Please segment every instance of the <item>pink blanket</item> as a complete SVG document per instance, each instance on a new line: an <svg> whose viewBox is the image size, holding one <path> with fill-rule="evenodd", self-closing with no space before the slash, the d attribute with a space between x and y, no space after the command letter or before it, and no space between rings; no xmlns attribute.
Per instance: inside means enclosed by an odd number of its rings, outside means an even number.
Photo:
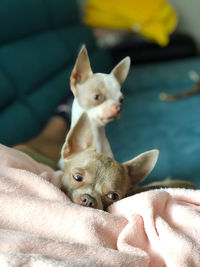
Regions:
<svg viewBox="0 0 200 267"><path fill-rule="evenodd" d="M152 266L189 267L200 266L200 191L180 189L153 190L124 199L110 206L107 212L79 206L73 203L59 190L62 171L55 172L46 166L37 163L28 156L16 150L0 145L0 266L102 266L132 266L137 267Z"/></svg>

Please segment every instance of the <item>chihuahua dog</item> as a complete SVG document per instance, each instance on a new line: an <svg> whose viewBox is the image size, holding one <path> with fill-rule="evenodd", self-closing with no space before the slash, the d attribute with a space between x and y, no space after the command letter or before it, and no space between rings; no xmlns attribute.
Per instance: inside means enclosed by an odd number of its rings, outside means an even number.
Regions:
<svg viewBox="0 0 200 267"><path fill-rule="evenodd" d="M109 143L106 137L105 130L105 125L113 119L119 119L123 100L123 95L121 91L121 87L128 74L130 66L130 59L128 56L119 62L109 74L101 73L93 73L91 67L86 47L83 46L78 56L71 74L70 81L70 86L74 96L74 99L72 107L72 118L71 127L73 127L84 111L86 112L90 119L96 145L97 152L102 153L108 156L113 157L112 151ZM62 157L59 164L62 169L64 168Z"/></svg>
<svg viewBox="0 0 200 267"><path fill-rule="evenodd" d="M190 96L197 94L200 94L200 78L198 74L194 71L190 71L189 74L190 78L195 82L196 82L195 86L189 90L182 92L181 93L172 95L173 94L161 93L159 96L160 100L167 101L172 101L177 100Z"/></svg>
<svg viewBox="0 0 200 267"><path fill-rule="evenodd" d="M104 154L97 152L96 148L96 144L91 125L91 122L86 114L83 113L79 120L69 132L62 150L62 154L64 161L64 174L62 180L62 190L70 197L73 202L87 207L91 207L99 209L106 209L110 204L127 196L132 189L140 182L145 179L154 167L157 161L159 152L155 150L148 151L128 161L121 164L116 161L112 158Z"/></svg>

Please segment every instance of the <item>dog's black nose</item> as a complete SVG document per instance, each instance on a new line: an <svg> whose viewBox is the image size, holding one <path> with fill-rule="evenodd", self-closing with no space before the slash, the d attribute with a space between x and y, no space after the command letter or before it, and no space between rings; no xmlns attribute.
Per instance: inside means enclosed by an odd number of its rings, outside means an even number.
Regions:
<svg viewBox="0 0 200 267"><path fill-rule="evenodd" d="M85 194L81 196L81 205L83 206L95 208L97 207L97 202L94 198L87 194Z"/></svg>

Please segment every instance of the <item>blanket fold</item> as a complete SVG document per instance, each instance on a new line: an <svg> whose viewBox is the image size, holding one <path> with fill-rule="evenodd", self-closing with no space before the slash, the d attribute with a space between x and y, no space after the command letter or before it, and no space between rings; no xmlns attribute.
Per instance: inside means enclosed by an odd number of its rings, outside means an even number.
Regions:
<svg viewBox="0 0 200 267"><path fill-rule="evenodd" d="M62 171L54 171L50 168L36 162L22 152L0 145L0 266L107 266L162 267L166 266L173 267L200 266L200 190L180 189L162 189L141 193L121 200L110 206L106 212L76 205L60 190L60 183L62 175Z"/></svg>

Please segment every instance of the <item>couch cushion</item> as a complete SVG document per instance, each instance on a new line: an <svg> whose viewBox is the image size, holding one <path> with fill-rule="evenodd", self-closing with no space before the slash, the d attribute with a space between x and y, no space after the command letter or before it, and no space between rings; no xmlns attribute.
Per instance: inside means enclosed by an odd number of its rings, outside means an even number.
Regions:
<svg viewBox="0 0 200 267"><path fill-rule="evenodd" d="M72 0L47 0L34 0L29 1L25 0L1 0L0 5L0 43L12 41L15 39L20 39L37 33L42 32L61 27L68 26L73 24L77 24L80 19L79 9L76 1Z"/></svg>
<svg viewBox="0 0 200 267"><path fill-rule="evenodd" d="M200 152L200 129L199 118L200 96L198 95L177 101L173 102L163 102L158 97L160 92L176 93L186 90L193 86L194 82L189 78L188 73L191 69L200 74L200 57L182 60L165 62L161 63L141 65L134 66L134 61L124 88L125 100L120 120L115 122L108 126L107 130L109 139L117 160L123 161L127 160L138 154L150 149L157 148L161 151L158 162L150 177L144 182L148 182L163 179L169 176L175 179L182 179L191 180L200 186L200 166L199 162Z"/></svg>
<svg viewBox="0 0 200 267"><path fill-rule="evenodd" d="M0 142L6 145L13 145L17 143L23 142L38 134L41 129L52 114L56 106L69 89L69 77L79 50L82 44L86 44L92 64L94 70L103 71L110 69L111 61L109 56L105 51L97 49L95 43L91 30L81 24L79 10L76 1L72 0L47 0L3 0L0 4L0 80L1 87L0 110L1 111L0 122L2 126L0 133Z"/></svg>

